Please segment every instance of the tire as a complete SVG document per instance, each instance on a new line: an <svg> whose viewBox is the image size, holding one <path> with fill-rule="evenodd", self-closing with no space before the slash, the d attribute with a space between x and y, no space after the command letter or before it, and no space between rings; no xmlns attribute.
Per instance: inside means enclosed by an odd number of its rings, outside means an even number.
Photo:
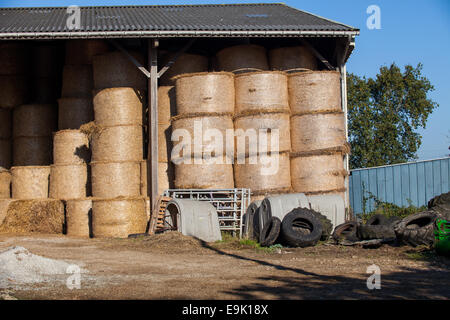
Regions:
<svg viewBox="0 0 450 320"><path fill-rule="evenodd" d="M372 225L386 225L388 219L386 215L380 214L375 214L367 221L365 225L367 226Z"/></svg>
<svg viewBox="0 0 450 320"><path fill-rule="evenodd" d="M293 247L303 247L314 246L320 240L323 231L322 224L314 212L315 211L305 208L295 208L285 216L281 224L281 235L286 244Z"/></svg>
<svg viewBox="0 0 450 320"><path fill-rule="evenodd" d="M357 222L353 221L349 221L344 223L337 226L336 227L333 232L332 237L336 242L338 242L344 239L345 240L353 242L359 241L359 239L357 233L357 229L358 225Z"/></svg>
<svg viewBox="0 0 450 320"><path fill-rule="evenodd" d="M251 203L247 209L245 216L244 214L245 220L245 225L247 225L247 237L252 240L259 239L259 227L258 230L258 235L256 235L255 228L255 220L257 216L258 207L255 202Z"/></svg>
<svg viewBox="0 0 450 320"><path fill-rule="evenodd" d="M330 219L329 219L324 215L316 211L313 211L313 212L316 216L317 219L321 222L322 226L322 234L320 239L321 241L325 241L329 239L331 235L333 229L333 225Z"/></svg>
<svg viewBox="0 0 450 320"><path fill-rule="evenodd" d="M276 217L272 217L264 226L260 235L260 245L265 247L266 246L270 246L274 244L278 238L280 234L280 231L281 223L280 219Z"/></svg>
<svg viewBox="0 0 450 320"><path fill-rule="evenodd" d="M431 246L434 242L434 223L437 217L436 213L432 211L425 211L408 216L403 219L395 226L394 230L397 237L400 243L408 245L415 247L415 246L422 245Z"/></svg>
<svg viewBox="0 0 450 320"><path fill-rule="evenodd" d="M388 218L386 222L387 225L394 227L401 221L401 218L397 216L392 216Z"/></svg>
<svg viewBox="0 0 450 320"><path fill-rule="evenodd" d="M428 203L428 207L429 209L434 211L443 217L443 218L450 219L450 192L449 192L437 196L431 199Z"/></svg>
<svg viewBox="0 0 450 320"><path fill-rule="evenodd" d="M386 225L360 225L357 229L357 233L360 240L385 239L395 239L396 235L392 226Z"/></svg>

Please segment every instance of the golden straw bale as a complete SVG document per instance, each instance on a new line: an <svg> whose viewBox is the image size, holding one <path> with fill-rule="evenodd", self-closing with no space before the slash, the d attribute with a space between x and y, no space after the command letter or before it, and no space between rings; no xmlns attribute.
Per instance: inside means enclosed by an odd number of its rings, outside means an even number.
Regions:
<svg viewBox="0 0 450 320"><path fill-rule="evenodd" d="M28 80L26 76L8 75L0 75L0 85L1 91L0 108L13 108L17 106L28 102L30 97L29 96L30 91L29 88L29 84Z"/></svg>
<svg viewBox="0 0 450 320"><path fill-rule="evenodd" d="M20 137L14 138L13 143L13 164L16 166L36 166L49 165L53 162L52 159L52 136L37 136L35 137Z"/></svg>
<svg viewBox="0 0 450 320"><path fill-rule="evenodd" d="M92 98L93 82L93 73L91 65L65 65L63 71L62 88L62 92L61 97L64 98L76 97L77 98Z"/></svg>
<svg viewBox="0 0 450 320"><path fill-rule="evenodd" d="M295 116L291 117L291 136L292 152L302 152L339 147L344 145L346 141L345 128L345 115L340 111L339 113L325 113L307 114L299 116Z"/></svg>
<svg viewBox="0 0 450 320"><path fill-rule="evenodd" d="M148 179L149 181L148 172L148 166L152 164L146 160L144 160L139 162L140 164L140 194L145 197L151 194L151 193L148 187ZM160 173L159 167L158 169L158 174ZM158 184L160 183L158 179Z"/></svg>
<svg viewBox="0 0 450 320"><path fill-rule="evenodd" d="M10 42L2 41L0 44L0 75L19 75L28 73L29 63L29 51L28 46L25 42L19 41L14 41Z"/></svg>
<svg viewBox="0 0 450 320"><path fill-rule="evenodd" d="M11 174L8 170L2 169L0 166L0 199L9 198L11 197Z"/></svg>
<svg viewBox="0 0 450 320"><path fill-rule="evenodd" d="M173 163L163 162L158 162L158 195L162 195L165 190L174 188L174 184L175 176ZM146 160L141 162L141 195L144 196L150 195L150 190L148 187L148 178L147 174L148 172L148 167L151 162Z"/></svg>
<svg viewBox="0 0 450 320"><path fill-rule="evenodd" d="M56 127L57 117L57 111L54 105L50 104L31 104L27 105L22 105L13 109L13 137L51 136Z"/></svg>
<svg viewBox="0 0 450 320"><path fill-rule="evenodd" d="M288 79L289 101L290 108L293 115L298 114L324 112L342 111L341 98L340 73L336 71L308 71L306 72L302 72L289 74Z"/></svg>
<svg viewBox="0 0 450 320"><path fill-rule="evenodd" d="M129 234L143 233L146 231L147 223L147 218L145 206L145 198L119 198L115 199L93 199L92 208L92 229L94 237L102 237L127 238Z"/></svg>
<svg viewBox="0 0 450 320"><path fill-rule="evenodd" d="M145 91L140 90L129 87L122 87L120 88L109 88L101 90L95 90L93 102L95 117L95 123L100 126L135 125L143 125L143 106L145 99Z"/></svg>
<svg viewBox="0 0 450 320"><path fill-rule="evenodd" d="M11 167L12 161L12 143L10 139L4 139L0 138L0 168L4 168L8 169Z"/></svg>
<svg viewBox="0 0 450 320"><path fill-rule="evenodd" d="M92 188L92 193L94 197L105 198L141 196L141 166L139 161L123 161L121 162L91 162Z"/></svg>
<svg viewBox="0 0 450 320"><path fill-rule="evenodd" d="M259 155L252 155L248 157L240 164L239 158L235 160L234 167L235 188L250 188L252 192L256 193L276 189L290 189L291 185L289 154L286 151L285 153L273 154L268 157L264 157Z"/></svg>
<svg viewBox="0 0 450 320"><path fill-rule="evenodd" d="M17 199L41 199L48 198L49 186L50 166L17 166L11 168L12 180L11 178L12 192L12 198Z"/></svg>
<svg viewBox="0 0 450 320"><path fill-rule="evenodd" d="M189 73L193 73L204 72L208 71L208 57L200 55L194 54L184 53L180 55L174 63L162 76L159 80L159 83L164 86L170 85L174 85L172 78L178 75ZM176 53L170 53L163 56L161 65L164 66L174 57Z"/></svg>
<svg viewBox="0 0 450 320"><path fill-rule="evenodd" d="M234 74L225 72L210 72L208 73L202 73L186 74L178 76L175 81L176 85L176 103L177 115L197 113L234 113L235 103Z"/></svg>
<svg viewBox="0 0 450 320"><path fill-rule="evenodd" d="M62 130L55 133L53 137L53 154L54 164L85 164L90 162L89 140L87 135L79 130Z"/></svg>
<svg viewBox="0 0 450 320"><path fill-rule="evenodd" d="M76 165L71 164L67 165L52 165L50 175L50 189L49 196L50 198L67 200L68 199L75 199L84 198L87 196L88 178L87 165Z"/></svg>
<svg viewBox="0 0 450 320"><path fill-rule="evenodd" d="M252 69L268 70L269 68L266 49L264 47L257 45L248 44L244 45L239 45L230 47L223 49L216 54L217 58L218 66L219 70L224 71L234 71L239 69L254 68Z"/></svg>
<svg viewBox="0 0 450 320"><path fill-rule="evenodd" d="M0 109L0 139L6 139L11 138L12 134L12 114L11 109L1 108Z"/></svg>
<svg viewBox="0 0 450 320"><path fill-rule="evenodd" d="M65 64L70 65L85 65L92 64L94 56L108 52L109 48L108 43L104 40L96 39L82 40L76 39L78 40L67 40L65 44Z"/></svg>
<svg viewBox="0 0 450 320"><path fill-rule="evenodd" d="M158 123L161 124L170 123L170 118L176 115L176 101L175 86L159 86L158 89Z"/></svg>
<svg viewBox="0 0 450 320"><path fill-rule="evenodd" d="M9 203L6 214L2 224L0 226L0 233L32 233L55 234L62 234L65 220L64 205L62 201L53 199L47 199L43 200L16 200Z"/></svg>
<svg viewBox="0 0 450 320"><path fill-rule="evenodd" d="M317 60L313 53L305 46L295 46L293 47L284 47L273 49L269 51L269 56L270 66L272 70L281 70L304 69L317 70Z"/></svg>
<svg viewBox="0 0 450 320"><path fill-rule="evenodd" d="M79 129L81 126L94 120L94 112L93 108L92 99L88 98L62 98L58 100L59 113L58 111L58 126L59 130L70 129Z"/></svg>
<svg viewBox="0 0 450 320"><path fill-rule="evenodd" d="M91 236L92 232L91 228L92 220L92 199L87 198L85 199L74 199L66 201L66 217L67 235L77 237L83 237L87 238Z"/></svg>
<svg viewBox="0 0 450 320"><path fill-rule="evenodd" d="M238 114L249 111L261 111L268 110L289 111L287 80L287 76L285 73L274 71L266 71L264 72L256 72L240 74L235 76L236 96L236 113Z"/></svg>
<svg viewBox="0 0 450 320"><path fill-rule="evenodd" d="M17 200L9 199L0 199L0 226L1 226L7 214L7 213L10 203Z"/></svg>
<svg viewBox="0 0 450 320"><path fill-rule="evenodd" d="M138 161L143 159L143 126L129 125L127 126L122 126L100 127L94 132L91 141L92 157L92 161Z"/></svg>
<svg viewBox="0 0 450 320"><path fill-rule="evenodd" d="M121 52L117 51L95 56L94 55L93 62L94 80L95 88L99 89L121 87L131 87L144 90L147 90L147 77ZM129 52L137 61L143 65L146 65L143 55L138 52Z"/></svg>

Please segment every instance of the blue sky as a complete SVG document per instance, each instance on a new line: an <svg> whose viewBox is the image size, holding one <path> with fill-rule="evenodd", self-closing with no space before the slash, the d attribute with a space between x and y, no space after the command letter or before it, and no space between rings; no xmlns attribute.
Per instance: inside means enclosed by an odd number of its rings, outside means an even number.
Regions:
<svg viewBox="0 0 450 320"><path fill-rule="evenodd" d="M417 65L420 61L424 65L423 74L430 79L436 90L430 94L431 98L439 104L439 108L435 110L429 119L426 129L420 131L423 137L422 144L418 154L420 160L443 157L449 154L450 134L450 0L398 0L394 1L382 0L320 0L294 1L286 0L284 4L359 28L361 32L356 41L356 48L348 61L347 70L358 75L374 76L382 65L388 65L393 62L402 67L407 64ZM4 1L0 2L0 7L41 6L96 5L125 5L184 4L274 2L278 1L241 1L237 0L231 1L198 0L168 1L159 0L151 1L76 0L66 1ZM369 30L366 26L366 21L368 17L366 10L369 5L378 5L381 10L381 30Z"/></svg>

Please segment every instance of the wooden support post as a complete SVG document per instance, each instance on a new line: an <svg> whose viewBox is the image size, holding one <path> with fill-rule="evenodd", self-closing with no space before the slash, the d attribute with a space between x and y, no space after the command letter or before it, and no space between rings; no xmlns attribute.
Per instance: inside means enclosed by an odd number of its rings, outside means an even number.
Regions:
<svg viewBox="0 0 450 320"><path fill-rule="evenodd" d="M151 205L152 211L155 211L158 200L158 97L157 93L158 89L157 55L158 42L154 39L148 39L148 61L150 73L150 78L148 84L149 105L148 114L149 114L148 121L149 142L147 168L148 166L148 186L150 187Z"/></svg>

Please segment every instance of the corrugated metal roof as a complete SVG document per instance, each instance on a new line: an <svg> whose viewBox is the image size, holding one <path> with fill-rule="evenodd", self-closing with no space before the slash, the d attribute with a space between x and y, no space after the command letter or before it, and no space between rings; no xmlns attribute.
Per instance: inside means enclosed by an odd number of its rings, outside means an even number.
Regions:
<svg viewBox="0 0 450 320"><path fill-rule="evenodd" d="M66 25L69 14L66 7L42 8L0 8L0 38L17 38L21 37L42 38L105 37L147 37L152 36L161 37L198 36L297 36L301 35L328 36L342 36L358 34L358 29L336 22L281 4L228 4L224 5L122 6L96 7L80 7L81 17L80 29L70 30Z"/></svg>

